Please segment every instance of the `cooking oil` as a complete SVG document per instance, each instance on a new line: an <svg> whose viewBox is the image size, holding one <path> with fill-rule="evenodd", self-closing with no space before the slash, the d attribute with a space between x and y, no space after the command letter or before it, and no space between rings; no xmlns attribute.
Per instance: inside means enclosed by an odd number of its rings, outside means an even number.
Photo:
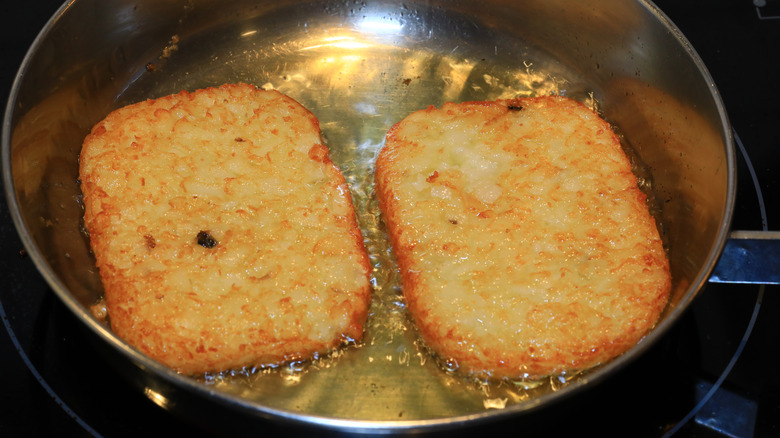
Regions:
<svg viewBox="0 0 780 438"><path fill-rule="evenodd" d="M202 382L246 402L267 408L320 416L364 420L421 420L480 414L487 410L506 409L565 388L580 377L580 372L537 379L497 379L460 375L456 360L435 358L422 344L407 313L398 272L374 192L374 163L389 128L411 112L450 101L488 100L556 94L571 96L599 112L597 95L584 79L551 56L501 34L489 35L478 44L468 42L452 30L466 27L424 26L418 22L424 11L406 11L403 17L376 15L363 3L355 7L351 25L345 25L332 14L301 21L282 15L256 19L194 35L177 35L175 50L165 51L165 62L142 72L117 100L118 104L231 82L244 82L290 95L316 115L334 163L340 168L348 182L372 268L373 299L363 338L321 357L279 365L260 365L247 369L200 377ZM652 188L650 174L645 174L639 159L633 159L643 187Z"/></svg>

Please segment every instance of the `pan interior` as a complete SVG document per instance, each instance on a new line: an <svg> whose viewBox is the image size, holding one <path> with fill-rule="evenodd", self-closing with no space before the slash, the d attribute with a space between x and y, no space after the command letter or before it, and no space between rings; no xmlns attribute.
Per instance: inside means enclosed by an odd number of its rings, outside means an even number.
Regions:
<svg viewBox="0 0 780 438"><path fill-rule="evenodd" d="M445 103L559 93L585 102L601 112L624 136L645 176L644 185L656 196L673 267L674 292L666 320L689 302L711 263L728 209L729 160L720 107L696 60L650 6L639 3L600 1L581 6L562 1L493 1L477 5L454 2L201 2L96 2L76 1L50 26L23 66L26 76L15 88L6 118L3 167L14 187L9 194L20 228L39 267L63 300L82 310L86 324L102 327L87 311L101 300L102 289L82 228L77 163L81 142L91 126L114 108L144 99L231 82L244 82L279 91L299 101L317 116L334 160L349 181L374 271L374 298L365 337L361 344L312 363L251 370L198 379L202 384L253 407L304 416L373 421L418 421L523 410L609 371L596 370L583 376L558 376L539 382L505 382L489 384L463 379L443 369L418 342L406 314L395 269L373 194L373 163L388 128L414 110ZM618 363L646 347L641 346Z"/></svg>

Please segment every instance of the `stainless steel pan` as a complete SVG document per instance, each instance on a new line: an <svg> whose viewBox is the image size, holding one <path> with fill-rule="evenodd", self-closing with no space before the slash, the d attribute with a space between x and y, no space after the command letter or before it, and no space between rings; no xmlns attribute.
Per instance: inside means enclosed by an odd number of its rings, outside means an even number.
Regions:
<svg viewBox="0 0 780 438"><path fill-rule="evenodd" d="M744 276L744 259L761 243L776 252L778 235L730 232L735 193L735 154L726 112L706 68L682 35L654 5L645 1L486 0L478 1L412 0L408 1L196 0L134 1L75 0L65 4L40 33L21 66L6 109L2 135L3 178L11 214L29 254L54 291L102 346L112 362L154 402L192 417L227 418L235 425L266 419L344 431L371 432L437 430L529 413L596 384L641 354L673 325L718 267L717 281L779 282L774 262L758 263ZM239 81L280 90L301 102L319 118L334 159L348 177L375 271L374 303L363 345L314 363L196 379L178 375L135 351L92 315L90 308L100 301L102 289L82 228L77 163L81 142L91 126L120 105L180 91ZM668 247L673 275L673 296L657 327L636 347L616 360L588 372L535 382L506 382L488 385L467 381L438 367L420 347L406 315L372 192L372 162L388 127L412 111L448 101L482 100L557 92L589 103L616 127L634 157L641 184L652 197ZM727 242L738 256L716 264Z"/></svg>

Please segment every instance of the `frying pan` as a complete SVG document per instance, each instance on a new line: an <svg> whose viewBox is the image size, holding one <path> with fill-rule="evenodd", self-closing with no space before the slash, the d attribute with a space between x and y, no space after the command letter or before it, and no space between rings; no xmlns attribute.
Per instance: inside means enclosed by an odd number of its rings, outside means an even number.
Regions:
<svg viewBox="0 0 780 438"><path fill-rule="evenodd" d="M400 432L445 430L530 413L594 386L643 353L673 325L708 281L777 282L777 234L729 230L735 195L735 154L726 112L706 67L673 24L651 2L606 0L579 2L560 0L405 1L201 0L128 1L73 0L63 5L38 36L19 69L6 109L2 134L3 181L11 214L28 253L47 282L119 371L157 404L193 418L227 419L237 433L260 419L343 432ZM93 125L113 109L139 100L230 82L244 82L278 90L298 100L318 117L335 161L349 182L375 272L372 312L362 344L314 362L195 378L181 376L144 356L117 337L90 310L101 301L102 289L82 226L77 162L82 140ZM419 345L404 310L394 266L372 194L372 164L387 129L410 112L449 101L480 100L558 93L586 102L612 124L621 137L657 216L669 254L674 283L670 303L655 328L635 347L615 360L586 372L534 382L475 383L439 367Z"/></svg>

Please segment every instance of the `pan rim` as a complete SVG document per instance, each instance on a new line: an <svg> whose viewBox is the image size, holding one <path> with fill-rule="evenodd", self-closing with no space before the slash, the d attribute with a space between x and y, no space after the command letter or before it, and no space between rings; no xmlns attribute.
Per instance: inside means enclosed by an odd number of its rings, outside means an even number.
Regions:
<svg viewBox="0 0 780 438"><path fill-rule="evenodd" d="M709 251L703 268L687 288L680 303L636 346L623 355L600 367L585 378L558 391L535 398L532 403L519 403L500 410L488 410L474 414L423 420L354 420L317 416L268 407L206 386L189 377L178 374L140 353L98 322L81 304L76 301L45 259L32 238L18 205L11 169L11 126L16 110L14 103L18 97L20 85L41 42L76 0L69 0L60 7L39 33L26 54L16 75L6 105L2 125L2 176L6 200L11 218L25 248L40 274L58 297L77 318L101 339L108 341L112 348L130 359L134 366L150 370L170 382L201 394L230 407L238 407L244 412L283 421L357 432L412 431L452 428L467 423L471 424L496 420L536 410L577 393L602 380L643 353L671 328L704 287L713 270L728 239L736 200L736 153L733 136L725 107L714 81L702 60L682 33L660 9L648 0L639 0L674 36L697 67L702 80L709 84L710 93L720 119L727 161L727 183L726 204L716 238Z"/></svg>

